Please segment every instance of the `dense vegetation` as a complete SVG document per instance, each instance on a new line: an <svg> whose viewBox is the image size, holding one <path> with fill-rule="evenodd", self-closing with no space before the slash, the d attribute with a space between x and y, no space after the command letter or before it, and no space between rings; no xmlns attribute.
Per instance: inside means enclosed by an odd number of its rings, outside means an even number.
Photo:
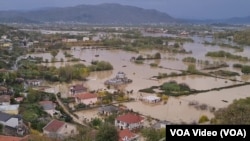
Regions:
<svg viewBox="0 0 250 141"><path fill-rule="evenodd" d="M215 52L209 52L205 55L211 57L221 57L235 60L244 61L249 61L249 58L240 56L238 55L234 55L228 52L222 51L217 51Z"/></svg>
<svg viewBox="0 0 250 141"><path fill-rule="evenodd" d="M165 137L166 129L162 128L164 129L159 129L159 130L152 128L144 128L142 131L142 136L145 137L146 140L144 141L158 141L163 138Z"/></svg>
<svg viewBox="0 0 250 141"><path fill-rule="evenodd" d="M249 98L236 100L226 108L219 109L219 110L215 112L215 118L211 121L217 124L250 124L250 98L248 97Z"/></svg>
<svg viewBox="0 0 250 141"><path fill-rule="evenodd" d="M228 77L233 76L239 76L240 74L239 73L226 70L217 70L219 71L208 72L211 74L222 76L230 76Z"/></svg>
<svg viewBox="0 0 250 141"><path fill-rule="evenodd" d="M182 61L184 62L195 63L196 63L196 59L193 57L185 57L185 59L184 57Z"/></svg>
<svg viewBox="0 0 250 141"><path fill-rule="evenodd" d="M102 61L98 61L92 62L92 65L88 66L83 65L85 64L66 65L65 67L61 67L57 69L56 67L51 67L39 65L33 62L25 60L25 61L22 62L17 72L17 76L20 77L27 79L44 79L48 81L57 82L55 81L65 82L69 82L72 80L85 80L85 79L89 74L90 71L94 71L109 70L113 69L113 66L108 62Z"/></svg>
<svg viewBox="0 0 250 141"><path fill-rule="evenodd" d="M233 37L233 41L239 44L246 45L250 45L250 39L249 41L250 35L250 31L248 28L247 30L235 31L231 30L231 31L229 30L225 32L220 32L215 34L215 38L227 38L231 36Z"/></svg>
<svg viewBox="0 0 250 141"><path fill-rule="evenodd" d="M180 94L189 93L190 91L190 89L188 85L183 83L179 84L178 83L174 81L169 81L171 82L166 82L162 84L160 88L162 89L160 90L163 90L165 94L179 95Z"/></svg>

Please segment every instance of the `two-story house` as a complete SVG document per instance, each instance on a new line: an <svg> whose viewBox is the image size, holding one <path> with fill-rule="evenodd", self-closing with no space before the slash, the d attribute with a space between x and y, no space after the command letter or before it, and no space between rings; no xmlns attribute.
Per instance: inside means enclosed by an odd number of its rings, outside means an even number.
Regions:
<svg viewBox="0 0 250 141"><path fill-rule="evenodd" d="M118 116L115 120L115 126L121 129L121 130L125 129L129 129L130 131L142 128L143 127L144 119L144 118L139 115L132 113L128 113L123 115Z"/></svg>

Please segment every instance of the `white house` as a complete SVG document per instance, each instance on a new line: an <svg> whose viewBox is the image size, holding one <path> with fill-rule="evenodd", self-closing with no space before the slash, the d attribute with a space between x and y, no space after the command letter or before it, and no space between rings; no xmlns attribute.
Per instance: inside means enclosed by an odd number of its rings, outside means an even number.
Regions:
<svg viewBox="0 0 250 141"><path fill-rule="evenodd" d="M18 114L19 110L19 104L14 104L10 105L0 105L0 111L5 113L12 114Z"/></svg>
<svg viewBox="0 0 250 141"><path fill-rule="evenodd" d="M140 129L142 126L143 128L144 118L139 115L132 113L127 113L127 114L119 116L115 119L115 126L123 130L124 129L129 129L130 131L133 130Z"/></svg>
<svg viewBox="0 0 250 141"><path fill-rule="evenodd" d="M74 38L70 39L65 38L61 41L66 42L77 42L77 39Z"/></svg>
<svg viewBox="0 0 250 141"><path fill-rule="evenodd" d="M3 39L7 39L7 35L2 35L1 38Z"/></svg>
<svg viewBox="0 0 250 141"><path fill-rule="evenodd" d="M41 85L41 81L39 80L34 80L36 79L32 80L27 80L26 83L30 86L40 86Z"/></svg>
<svg viewBox="0 0 250 141"><path fill-rule="evenodd" d="M150 96L146 96L142 97L142 99L141 100L148 103L157 103L161 101L161 98L156 96L148 95Z"/></svg>
<svg viewBox="0 0 250 141"><path fill-rule="evenodd" d="M97 95L96 94L88 93L84 93L80 94L76 94L75 97L75 102L79 104L80 103L84 103L82 104L88 105L95 104L97 101Z"/></svg>
<svg viewBox="0 0 250 141"><path fill-rule="evenodd" d="M86 42L84 41L89 41L90 40L89 37L83 37L83 41Z"/></svg>
<svg viewBox="0 0 250 141"><path fill-rule="evenodd" d="M44 127L43 128L43 134L51 138L61 139L65 139L63 138L71 136L78 134L78 132L76 126L72 124L61 121L55 119L51 121Z"/></svg>

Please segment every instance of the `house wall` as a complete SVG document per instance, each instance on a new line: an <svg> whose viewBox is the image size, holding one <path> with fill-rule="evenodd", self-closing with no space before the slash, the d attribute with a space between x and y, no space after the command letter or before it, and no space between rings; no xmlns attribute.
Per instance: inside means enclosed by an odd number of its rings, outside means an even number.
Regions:
<svg viewBox="0 0 250 141"><path fill-rule="evenodd" d="M82 103L86 105L88 105L93 104L97 102L97 98L83 99L80 100L76 98L76 103Z"/></svg>
<svg viewBox="0 0 250 141"><path fill-rule="evenodd" d="M0 104L1 105L10 105L10 102L3 102L1 103Z"/></svg>
<svg viewBox="0 0 250 141"><path fill-rule="evenodd" d="M132 130L137 128L141 128L143 126L143 122L134 123L128 124L124 122L116 120L115 121L115 126L120 128L121 129L127 129Z"/></svg>
<svg viewBox="0 0 250 141"><path fill-rule="evenodd" d="M6 110L2 111L2 112L10 114L17 115L18 113L18 109L14 110Z"/></svg>
<svg viewBox="0 0 250 141"><path fill-rule="evenodd" d="M71 124L66 123L62 128L61 127L57 133L66 137L69 136L77 134L78 132L76 128L77 127Z"/></svg>
<svg viewBox="0 0 250 141"><path fill-rule="evenodd" d="M45 110L45 112L49 114L53 117L53 115L55 111L54 109L50 110Z"/></svg>

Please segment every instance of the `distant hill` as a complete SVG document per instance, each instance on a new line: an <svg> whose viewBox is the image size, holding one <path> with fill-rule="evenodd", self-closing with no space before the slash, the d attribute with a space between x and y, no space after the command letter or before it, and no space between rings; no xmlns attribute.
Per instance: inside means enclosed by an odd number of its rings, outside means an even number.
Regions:
<svg viewBox="0 0 250 141"><path fill-rule="evenodd" d="M0 11L0 22L7 22L30 23L34 23L55 22L74 22L94 24L142 24L165 23L174 23L179 21L165 13L154 10L145 9L132 6L128 6L117 4L101 4L99 5L81 5L73 7L57 8L46 8L38 10L28 11Z"/></svg>
<svg viewBox="0 0 250 141"><path fill-rule="evenodd" d="M207 24L220 25L222 26L236 24L250 24L250 16L246 16L248 17L236 17L225 19L208 19L204 20L188 19L182 19L178 20L181 21L183 23L187 23L202 24Z"/></svg>
<svg viewBox="0 0 250 141"><path fill-rule="evenodd" d="M250 16L246 16L248 17L236 17L230 18L225 20L226 23L237 24L250 24Z"/></svg>

